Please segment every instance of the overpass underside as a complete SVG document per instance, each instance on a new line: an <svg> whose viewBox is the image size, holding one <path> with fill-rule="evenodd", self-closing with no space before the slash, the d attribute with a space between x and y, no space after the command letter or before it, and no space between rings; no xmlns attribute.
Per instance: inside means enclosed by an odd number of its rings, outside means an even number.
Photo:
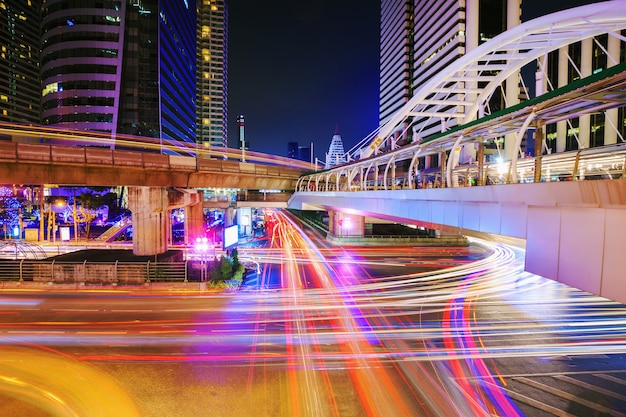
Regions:
<svg viewBox="0 0 626 417"><path fill-rule="evenodd" d="M337 210L401 222L419 224L433 229L457 228L463 233L478 232L524 239L527 244L525 270L601 296L626 303L626 257L621 253L626 243L626 181L614 180L586 181L549 182L476 187L349 192L299 192L293 195L289 203L290 208L305 210Z"/></svg>

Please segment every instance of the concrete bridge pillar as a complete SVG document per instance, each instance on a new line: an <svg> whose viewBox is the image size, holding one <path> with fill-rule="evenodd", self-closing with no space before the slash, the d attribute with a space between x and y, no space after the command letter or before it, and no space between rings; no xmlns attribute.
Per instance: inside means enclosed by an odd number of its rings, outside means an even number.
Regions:
<svg viewBox="0 0 626 417"><path fill-rule="evenodd" d="M185 232L184 239L186 244L193 243L197 237L204 236L205 230L203 204L204 200L202 191L198 191L196 201L192 204L187 205L184 207L185 213L184 234Z"/></svg>
<svg viewBox="0 0 626 417"><path fill-rule="evenodd" d="M229 207L225 209L224 214L224 226L226 227L231 226L235 224L235 219L236 213L234 209L234 208L229 206Z"/></svg>
<svg viewBox="0 0 626 417"><path fill-rule="evenodd" d="M345 237L350 236L355 237L360 237L364 236L364 217L362 216L336 211L329 211L329 229L330 234L339 237Z"/></svg>
<svg viewBox="0 0 626 417"><path fill-rule="evenodd" d="M168 193L165 188L157 187L128 187L128 205L132 213L133 235L133 253L136 255L155 255L166 252L168 248L167 242L169 217L168 209Z"/></svg>

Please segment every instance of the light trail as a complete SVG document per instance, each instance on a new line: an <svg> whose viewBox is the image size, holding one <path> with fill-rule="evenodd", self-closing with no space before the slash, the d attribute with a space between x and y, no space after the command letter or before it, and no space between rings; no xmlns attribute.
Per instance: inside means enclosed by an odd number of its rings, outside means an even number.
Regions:
<svg viewBox="0 0 626 417"><path fill-rule="evenodd" d="M256 415L343 416L347 406L353 415L376 416L505 416L524 415L511 385L515 378L530 377L523 372L510 372L502 364L521 359L545 363L552 358L582 358L592 355L626 355L626 308L620 304L523 272L523 252L504 245L475 240L471 248L427 249L421 258L417 248L337 248L331 250L315 241L320 236L304 231L294 219L280 213L268 249L247 251L258 260L270 255L276 263L263 262L259 277L259 289L226 294L123 291L97 291L58 295L64 303L52 305L56 298L40 291L0 293L0 350L20 345L37 346L64 352L65 356L98 367L172 364L217 367L226 373L244 370L241 385L232 388L261 398ZM403 272L409 270L404 264L424 264L423 272L395 274L371 274L372 266ZM280 287L268 288L272 273L280 273ZM52 387L51 392L64 402L64 391ZM35 385L30 395L42 395ZM5 382L12 376L4 372Z"/></svg>

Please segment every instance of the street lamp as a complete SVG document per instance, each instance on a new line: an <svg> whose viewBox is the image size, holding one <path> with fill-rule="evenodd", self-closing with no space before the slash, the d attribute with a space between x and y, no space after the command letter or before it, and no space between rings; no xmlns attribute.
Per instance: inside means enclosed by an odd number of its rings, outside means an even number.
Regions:
<svg viewBox="0 0 626 417"><path fill-rule="evenodd" d="M195 245L195 250L200 256L201 270L200 287L201 291L206 289L207 275L207 253L211 246L207 237L197 237Z"/></svg>
<svg viewBox="0 0 626 417"><path fill-rule="evenodd" d="M51 242L56 242L56 233L57 229L56 218L56 212L52 209L56 206L57 208L62 210L65 206L65 202L59 199L50 203L48 207L49 208L48 227L48 240Z"/></svg>

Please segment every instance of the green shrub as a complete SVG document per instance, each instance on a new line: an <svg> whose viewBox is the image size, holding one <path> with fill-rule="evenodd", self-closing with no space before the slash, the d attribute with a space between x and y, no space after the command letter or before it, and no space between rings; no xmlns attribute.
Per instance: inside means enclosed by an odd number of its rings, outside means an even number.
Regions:
<svg viewBox="0 0 626 417"><path fill-rule="evenodd" d="M232 262L230 258L225 256L221 258L220 272L222 281L223 280L227 280L232 278L233 272Z"/></svg>

